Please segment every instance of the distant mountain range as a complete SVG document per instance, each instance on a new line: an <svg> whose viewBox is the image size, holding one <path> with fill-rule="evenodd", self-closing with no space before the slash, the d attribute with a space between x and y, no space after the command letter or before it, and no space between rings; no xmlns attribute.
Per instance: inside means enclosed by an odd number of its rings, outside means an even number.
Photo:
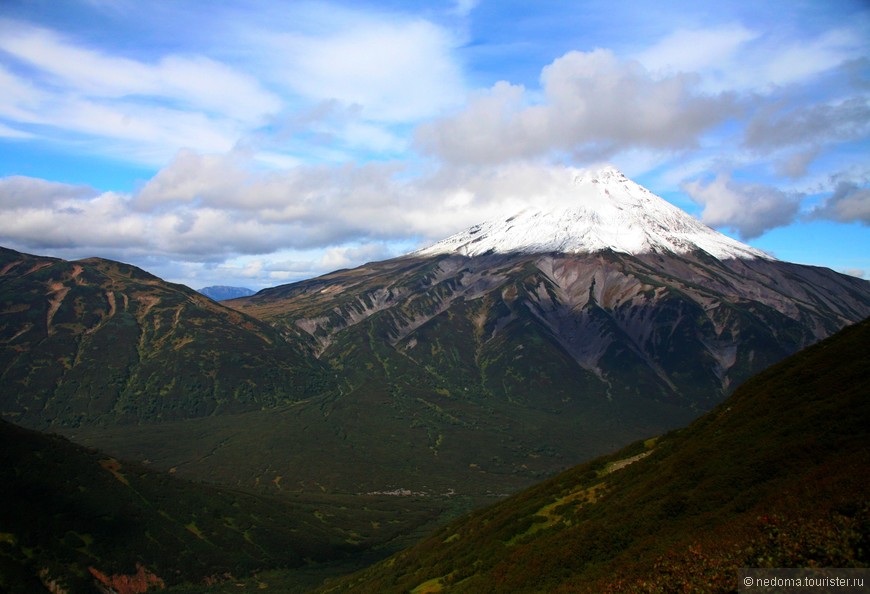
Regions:
<svg viewBox="0 0 870 594"><path fill-rule="evenodd" d="M198 292L216 301L223 301L253 295L255 291L247 288L230 286L217 285L202 288L198 290Z"/></svg>

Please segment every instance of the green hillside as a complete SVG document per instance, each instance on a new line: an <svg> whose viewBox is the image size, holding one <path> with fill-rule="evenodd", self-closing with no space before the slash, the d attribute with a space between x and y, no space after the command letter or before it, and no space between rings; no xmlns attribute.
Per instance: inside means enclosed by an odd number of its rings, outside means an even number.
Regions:
<svg viewBox="0 0 870 594"><path fill-rule="evenodd" d="M466 592L478 594L490 592L584 592L735 591L738 567L868 566L870 560L870 371L870 323L868 319L786 360L748 381L723 403L685 429L642 442L573 469L491 507L451 523L420 544L354 576L328 583L320 592Z"/></svg>
<svg viewBox="0 0 870 594"><path fill-rule="evenodd" d="M331 572L341 572L358 566L357 556L377 554L376 549L435 517L441 511L433 504L406 505L394 498L370 497L352 510L341 497L273 498L188 482L77 446L59 437L41 434L0 421L0 592L31 594L50 591L52 584L71 594L98 592L96 585L127 584L125 594L145 585L202 584L205 580L224 581L260 570L297 568L310 573L313 563L332 562ZM295 583L292 573L284 580Z"/></svg>
<svg viewBox="0 0 870 594"><path fill-rule="evenodd" d="M6 419L34 428L162 421L258 409L300 399L325 390L331 375L298 341L253 318L224 307L186 287L168 283L133 266L95 258L73 262L29 255L0 248L0 407Z"/></svg>

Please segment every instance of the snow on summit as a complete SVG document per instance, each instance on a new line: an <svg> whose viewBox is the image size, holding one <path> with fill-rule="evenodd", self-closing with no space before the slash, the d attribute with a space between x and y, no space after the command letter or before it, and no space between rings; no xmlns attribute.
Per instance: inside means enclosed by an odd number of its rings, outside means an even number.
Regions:
<svg viewBox="0 0 870 594"><path fill-rule="evenodd" d="M495 219L476 225L410 255L425 256L452 253L475 256L491 253L589 253L606 250L634 254L653 252L686 253L700 248L718 259L739 258L758 258L773 259L769 255L711 229L690 215L630 180L614 167L608 166L595 170L572 170L573 178L566 186L564 201L552 208L529 207L505 219Z"/></svg>

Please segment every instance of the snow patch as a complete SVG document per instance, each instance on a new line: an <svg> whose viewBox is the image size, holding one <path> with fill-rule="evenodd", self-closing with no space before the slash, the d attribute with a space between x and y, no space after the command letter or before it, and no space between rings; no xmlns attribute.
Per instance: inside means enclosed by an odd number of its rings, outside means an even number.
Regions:
<svg viewBox="0 0 870 594"><path fill-rule="evenodd" d="M505 219L492 220L479 224L411 254L417 256L456 254L467 256L514 253L592 253L607 250L630 254L665 252L681 254L700 249L719 259L750 258L773 259L766 254L708 227L690 215L630 180L612 166L597 170L570 171L570 183L566 183L567 204L550 208L527 208Z"/></svg>

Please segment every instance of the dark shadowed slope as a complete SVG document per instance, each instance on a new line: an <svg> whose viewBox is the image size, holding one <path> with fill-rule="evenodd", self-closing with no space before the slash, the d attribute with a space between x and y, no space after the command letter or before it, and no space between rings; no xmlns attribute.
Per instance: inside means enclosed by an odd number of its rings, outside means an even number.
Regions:
<svg viewBox="0 0 870 594"><path fill-rule="evenodd" d="M210 575L245 573L263 567L300 566L305 558L335 558L352 549L339 529L328 527L306 510L281 501L189 483L73 445L62 438L46 436L0 421L0 591L28 593L43 592L52 581L68 592L95 592L100 576L131 575L171 584L183 580L199 581Z"/></svg>
<svg viewBox="0 0 870 594"><path fill-rule="evenodd" d="M770 368L741 386L730 398L685 429L639 443L576 468L494 506L454 522L419 545L357 575L329 584L322 592L570 592L735 591L738 567L863 566L870 564L870 382L870 321L864 321Z"/></svg>

